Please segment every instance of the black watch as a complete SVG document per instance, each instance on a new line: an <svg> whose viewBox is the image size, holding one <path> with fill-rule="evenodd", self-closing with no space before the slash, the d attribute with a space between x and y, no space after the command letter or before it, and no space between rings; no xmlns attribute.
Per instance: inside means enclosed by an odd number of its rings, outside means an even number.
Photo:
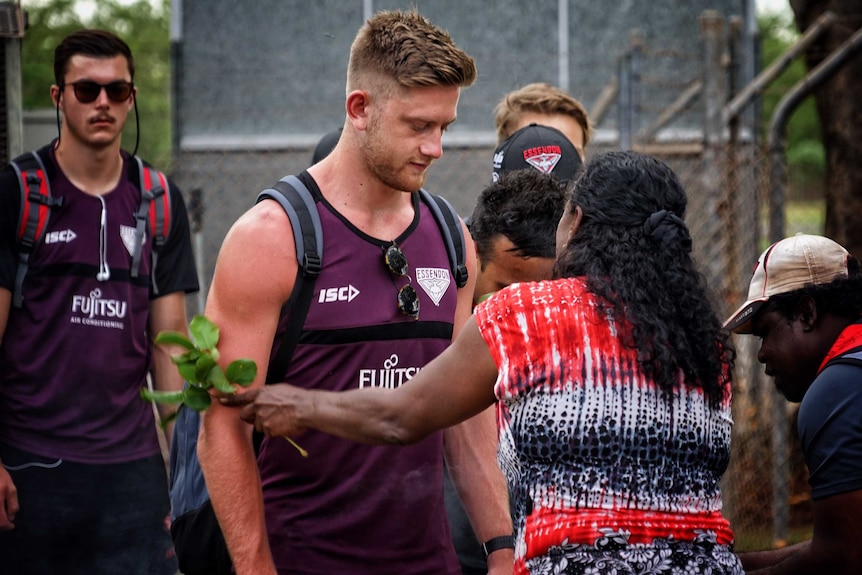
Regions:
<svg viewBox="0 0 862 575"><path fill-rule="evenodd" d="M483 543L481 546L483 557L487 560L488 556L493 552L502 549L514 549L514 539L512 535L501 536L495 537Z"/></svg>

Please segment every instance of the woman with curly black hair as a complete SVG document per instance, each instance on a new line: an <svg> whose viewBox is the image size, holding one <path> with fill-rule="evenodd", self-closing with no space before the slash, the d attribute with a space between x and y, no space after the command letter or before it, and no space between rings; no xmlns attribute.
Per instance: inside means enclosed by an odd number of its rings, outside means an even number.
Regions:
<svg viewBox="0 0 862 575"><path fill-rule="evenodd" d="M571 242L565 237L555 267L555 277L583 277L588 290L599 297L599 306L613 313L615 320L630 323L633 327L625 346L637 349L640 367L664 390L672 393L678 384L678 371L682 370L689 385L702 388L712 400L723 400L727 391L723 377L726 358L718 349L730 353L728 334L724 332L707 296L706 289L690 255L692 243L684 221L687 198L675 174L663 163L651 157L635 153L617 152L598 157L578 183L557 233L571 233Z"/></svg>
<svg viewBox="0 0 862 575"><path fill-rule="evenodd" d="M401 444L419 441L431 432L462 420L497 402L499 434L499 461L508 481L515 528L515 574L689 574L742 575L742 568L732 549L733 533L722 514L719 481L728 464L731 432L730 374L732 351L691 257L691 239L683 220L687 199L674 173L661 161L635 152L615 152L596 157L576 183L557 231L556 280L510 285L479 305L451 347L398 390L365 389L339 393L300 390L289 385L272 385L222 402L241 407L240 417L269 435L294 435L309 427L363 442Z"/></svg>

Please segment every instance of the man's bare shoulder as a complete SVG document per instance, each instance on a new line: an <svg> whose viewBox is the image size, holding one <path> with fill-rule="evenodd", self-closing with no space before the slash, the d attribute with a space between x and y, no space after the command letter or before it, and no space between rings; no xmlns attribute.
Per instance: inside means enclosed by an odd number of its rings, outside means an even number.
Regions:
<svg viewBox="0 0 862 575"><path fill-rule="evenodd" d="M274 201L262 201L251 208L236 221L226 235L219 254L213 281L220 284L226 279L232 284L247 284L255 290L272 290L279 299L283 292L289 294L293 284L297 266L295 245L290 220L279 204Z"/></svg>
<svg viewBox="0 0 862 575"><path fill-rule="evenodd" d="M291 232L291 228L289 219L280 205L275 200L265 200L256 204L250 208L241 216L236 221L233 225L230 233L257 233L264 230L275 232L279 231L284 232Z"/></svg>
<svg viewBox="0 0 862 575"><path fill-rule="evenodd" d="M238 243L242 245L248 244L257 251L277 248L279 252L285 252L293 255L295 260L295 253L291 223L283 208L275 201L265 200L256 204L239 217L232 226L225 238L225 244Z"/></svg>

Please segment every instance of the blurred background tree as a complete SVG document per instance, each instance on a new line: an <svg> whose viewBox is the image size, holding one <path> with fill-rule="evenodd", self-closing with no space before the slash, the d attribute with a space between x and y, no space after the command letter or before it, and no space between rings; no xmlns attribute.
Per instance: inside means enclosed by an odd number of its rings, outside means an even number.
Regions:
<svg viewBox="0 0 862 575"><path fill-rule="evenodd" d="M23 0L22 5L28 16L29 25L22 46L22 61L23 105L26 110L53 108L49 92L50 86L55 83L53 72L53 49L68 33L84 27L102 28L115 32L129 44L135 60L135 85L137 89L137 103L141 129L138 154L163 170L167 170L171 163L170 46L169 36L170 0L90 0L86 2L78 0ZM134 117L130 115L123 134L123 148L131 152L135 142L136 128Z"/></svg>
<svg viewBox="0 0 862 575"><path fill-rule="evenodd" d="M825 164L824 194L826 205L824 233L843 245L858 258L862 258L862 151L862 116L859 112L857 98L862 88L862 50L857 49L836 74L830 78L815 91L814 96L821 126L821 140L823 144ZM789 0L799 30L805 30L827 10L835 14L837 21L806 49L805 58L807 69L811 70L831 54L840 49L862 26L862 2L858 0Z"/></svg>

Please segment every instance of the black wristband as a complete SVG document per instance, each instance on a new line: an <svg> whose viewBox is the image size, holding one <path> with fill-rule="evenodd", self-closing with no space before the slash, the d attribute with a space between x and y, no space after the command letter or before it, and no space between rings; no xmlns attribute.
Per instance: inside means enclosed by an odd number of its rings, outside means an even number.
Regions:
<svg viewBox="0 0 862 575"><path fill-rule="evenodd" d="M502 549L514 549L514 540L512 535L505 535L492 538L482 544L481 548L483 556L487 561L488 556L493 552Z"/></svg>

